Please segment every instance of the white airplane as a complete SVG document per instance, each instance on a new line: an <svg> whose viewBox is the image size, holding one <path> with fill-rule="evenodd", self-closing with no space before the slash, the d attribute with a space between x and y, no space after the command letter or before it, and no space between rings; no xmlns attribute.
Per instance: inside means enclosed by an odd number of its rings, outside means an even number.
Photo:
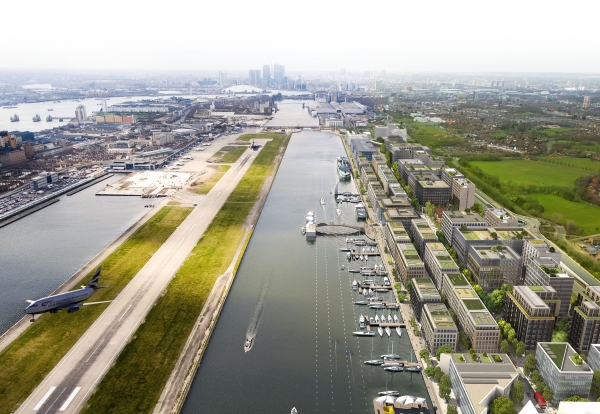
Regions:
<svg viewBox="0 0 600 414"><path fill-rule="evenodd" d="M31 322L35 322L35 315L47 312L56 313L62 309L67 309L68 314L77 311L82 306L105 303L112 302L109 301L82 303L93 295L97 289L109 287L107 286L98 286L98 282L101 270L100 266L94 274L90 282L87 286L83 286L79 289L35 300L27 300L30 304L25 310L25 314L32 314Z"/></svg>

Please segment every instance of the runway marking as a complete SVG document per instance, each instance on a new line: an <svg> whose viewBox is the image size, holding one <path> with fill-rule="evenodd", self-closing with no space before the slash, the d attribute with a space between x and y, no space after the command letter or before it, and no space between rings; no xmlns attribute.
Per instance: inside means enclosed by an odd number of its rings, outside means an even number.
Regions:
<svg viewBox="0 0 600 414"><path fill-rule="evenodd" d="M142 290L142 292L145 291L145 290L153 279L152 277L147 283ZM131 308L131 305L130 306Z"/></svg>
<svg viewBox="0 0 600 414"><path fill-rule="evenodd" d="M80 390L82 388L80 387L76 387L65 402L62 406L61 405L60 411L64 411L66 410L68 406L72 401Z"/></svg>
<svg viewBox="0 0 600 414"><path fill-rule="evenodd" d="M121 316L118 320L117 322L120 322L122 319L127 313L132 306L134 304L130 304L129 306Z"/></svg>
<svg viewBox="0 0 600 414"><path fill-rule="evenodd" d="M100 343L94 350L87 359L86 362L86 364L95 353L102 344L103 343L105 339L102 339L102 341Z"/></svg>
<svg viewBox="0 0 600 414"><path fill-rule="evenodd" d="M46 411L45 414L46 414L50 411L52 407L58 400L66 390L66 388L64 389L63 390Z"/></svg>
<svg viewBox="0 0 600 414"><path fill-rule="evenodd" d="M39 402L33 409L34 411L39 410L46 401L55 390L57 388L54 386L52 386L42 398Z"/></svg>
<svg viewBox="0 0 600 414"><path fill-rule="evenodd" d="M169 255L166 259L161 266L161 267L165 267L164 266L168 261L171 257L173 255Z"/></svg>
<svg viewBox="0 0 600 414"><path fill-rule="evenodd" d="M209 204L209 208L214 202L214 200L210 202L212 203Z"/></svg>
<svg viewBox="0 0 600 414"><path fill-rule="evenodd" d="M222 192L219 192L216 196L216 198L218 198Z"/></svg>

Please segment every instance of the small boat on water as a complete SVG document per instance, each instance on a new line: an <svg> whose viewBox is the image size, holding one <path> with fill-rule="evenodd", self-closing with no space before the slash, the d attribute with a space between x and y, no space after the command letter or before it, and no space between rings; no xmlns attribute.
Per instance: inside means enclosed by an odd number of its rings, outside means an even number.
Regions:
<svg viewBox="0 0 600 414"><path fill-rule="evenodd" d="M359 320L359 327L364 329L366 326L366 322L364 317L361 313Z"/></svg>
<svg viewBox="0 0 600 414"><path fill-rule="evenodd" d="M403 336L402 335L402 332L400 327L396 327L395 329L399 337Z"/></svg>
<svg viewBox="0 0 600 414"><path fill-rule="evenodd" d="M338 207L338 209L336 209L336 211L339 217L340 214L341 216L341 211Z"/></svg>
<svg viewBox="0 0 600 414"><path fill-rule="evenodd" d="M358 290L359 286L357 281L355 280L353 280L352 285L352 289L354 290Z"/></svg>
<svg viewBox="0 0 600 414"><path fill-rule="evenodd" d="M375 333L371 331L357 331L353 332L353 335L358 336L365 336L367 337L376 335L375 334Z"/></svg>
<svg viewBox="0 0 600 414"><path fill-rule="evenodd" d="M382 298L378 297L373 297L369 299L369 302L373 303L376 302L381 302L382 300Z"/></svg>
<svg viewBox="0 0 600 414"><path fill-rule="evenodd" d="M404 370L404 367L398 366L388 366L390 367L385 367L384 370L394 372L400 372Z"/></svg>
<svg viewBox="0 0 600 414"><path fill-rule="evenodd" d="M370 288L368 294L370 295L368 296L372 296L374 295L374 291Z"/></svg>
<svg viewBox="0 0 600 414"><path fill-rule="evenodd" d="M380 319L382 323L387 323L387 320L385 316L383 314Z"/></svg>
<svg viewBox="0 0 600 414"><path fill-rule="evenodd" d="M378 332L381 338L382 336L383 338L383 329L382 327L378 327Z"/></svg>
<svg viewBox="0 0 600 414"><path fill-rule="evenodd" d="M366 301L355 301L354 304L357 305L366 305L369 303Z"/></svg>
<svg viewBox="0 0 600 414"><path fill-rule="evenodd" d="M396 304L389 303L387 306L388 309L397 309L400 307L398 306L400 305Z"/></svg>
<svg viewBox="0 0 600 414"><path fill-rule="evenodd" d="M345 265L342 265L340 270L345 270Z"/></svg>
<svg viewBox="0 0 600 414"><path fill-rule="evenodd" d="M324 198L321 198L320 200L320 204L323 205L325 205L325 201Z"/></svg>
<svg viewBox="0 0 600 414"><path fill-rule="evenodd" d="M385 362L382 360L367 360L369 361L364 361L364 364L371 365L381 365Z"/></svg>
<svg viewBox="0 0 600 414"><path fill-rule="evenodd" d="M397 391L383 391L378 393L381 396L398 396L401 394Z"/></svg>
<svg viewBox="0 0 600 414"><path fill-rule="evenodd" d="M298 414L298 412L296 408L294 406L291 411L291 414Z"/></svg>
<svg viewBox="0 0 600 414"><path fill-rule="evenodd" d="M347 259L350 260L352 259L352 256L350 252L348 252L347 255Z"/></svg>
<svg viewBox="0 0 600 414"><path fill-rule="evenodd" d="M370 307L368 308L373 309L385 309L385 305L379 303L375 303L368 306Z"/></svg>
<svg viewBox="0 0 600 414"><path fill-rule="evenodd" d="M380 320L379 315L376 315L375 317L375 321L376 323L380 323L381 319Z"/></svg>
<svg viewBox="0 0 600 414"><path fill-rule="evenodd" d="M375 290L375 291L380 292L388 292L389 290L390 289L378 288L376 289Z"/></svg>
<svg viewBox="0 0 600 414"><path fill-rule="evenodd" d="M391 331L390 327L385 327L385 331L388 337L391 337Z"/></svg>
<svg viewBox="0 0 600 414"><path fill-rule="evenodd" d="M20 119L18 115L16 114L14 114L14 115L10 117L10 121L13 122L18 122Z"/></svg>
<svg viewBox="0 0 600 414"><path fill-rule="evenodd" d="M399 323L399 319L397 315L394 314L393 317L393 319L395 323Z"/></svg>
<svg viewBox="0 0 600 414"><path fill-rule="evenodd" d="M360 270L358 269L349 269L348 271L351 273L360 273Z"/></svg>
<svg viewBox="0 0 600 414"><path fill-rule="evenodd" d="M372 324L375 322L373 317L369 317L369 323Z"/></svg>
<svg viewBox="0 0 600 414"><path fill-rule="evenodd" d="M367 297L368 295L368 291L367 289L363 289L363 296Z"/></svg>
<svg viewBox="0 0 600 414"><path fill-rule="evenodd" d="M396 354L383 354L385 355L381 355L381 358L393 360L394 359L398 360L400 359L400 355ZM403 364L399 364L402 365L403 367Z"/></svg>
<svg viewBox="0 0 600 414"><path fill-rule="evenodd" d="M306 231L306 227L302 226L304 227L301 227L301 234L304 235L305 235Z"/></svg>
<svg viewBox="0 0 600 414"><path fill-rule="evenodd" d="M50 115L49 114L46 118L47 123L48 122L52 122L53 121L53 117Z"/></svg>
<svg viewBox="0 0 600 414"><path fill-rule="evenodd" d="M39 114L36 114L32 119L33 122L40 122L41 120L41 118Z"/></svg>
<svg viewBox="0 0 600 414"><path fill-rule="evenodd" d="M253 345L254 338L246 338L245 342L244 343L244 350L245 352L249 352L251 349Z"/></svg>
<svg viewBox="0 0 600 414"><path fill-rule="evenodd" d="M418 366L414 366L408 367L407 366L406 371L415 372L419 372L423 369L421 367L417 365Z"/></svg>

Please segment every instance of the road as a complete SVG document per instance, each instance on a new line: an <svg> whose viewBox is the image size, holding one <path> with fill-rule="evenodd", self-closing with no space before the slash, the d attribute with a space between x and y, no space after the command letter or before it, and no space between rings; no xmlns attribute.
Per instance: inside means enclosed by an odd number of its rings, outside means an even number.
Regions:
<svg viewBox="0 0 600 414"><path fill-rule="evenodd" d="M16 413L40 412L44 414L57 412L74 413L80 410L145 317L153 305L192 250L214 217L245 173L258 153L248 149L207 195L198 200L197 206L103 313L20 407ZM267 140L256 140L262 147Z"/></svg>

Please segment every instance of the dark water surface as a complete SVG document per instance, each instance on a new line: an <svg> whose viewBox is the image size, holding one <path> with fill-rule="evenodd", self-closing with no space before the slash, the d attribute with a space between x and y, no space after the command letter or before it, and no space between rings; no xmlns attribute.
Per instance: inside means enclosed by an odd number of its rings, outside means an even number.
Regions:
<svg viewBox="0 0 600 414"><path fill-rule="evenodd" d="M0 229L0 336L24 315L27 299L35 300L51 293L149 211L143 206L149 202L139 197L104 197L94 195L108 183L118 180L122 175L116 175L72 196L61 195L59 202L34 213Z"/></svg>
<svg viewBox="0 0 600 414"><path fill-rule="evenodd" d="M393 330L392 337L357 338L351 334L357 330L360 312L374 316L376 311L353 305L355 301L363 298L350 287L355 274L347 272L348 267L365 266L364 262L347 262L345 253L338 251L346 245L346 236L319 236L315 242L307 242L300 232L308 211L315 211L317 221L340 221L346 223L356 223L354 205L345 203L340 206L343 214L337 215L333 192L338 180L334 159L345 153L340 139L326 133L306 131L293 135L265 205L184 406L183 413L289 413L294 405L300 413L373 413L373 400L381 390L397 390L403 395L428 396L421 374L408 372L390 373L379 367L366 366L362 362L392 351L409 360L415 357L405 331L400 339ZM257 334L251 351L245 353L243 348L245 337L251 327ZM326 206L318 204L321 197L325 198ZM380 259L370 260L368 264L381 263Z"/></svg>

